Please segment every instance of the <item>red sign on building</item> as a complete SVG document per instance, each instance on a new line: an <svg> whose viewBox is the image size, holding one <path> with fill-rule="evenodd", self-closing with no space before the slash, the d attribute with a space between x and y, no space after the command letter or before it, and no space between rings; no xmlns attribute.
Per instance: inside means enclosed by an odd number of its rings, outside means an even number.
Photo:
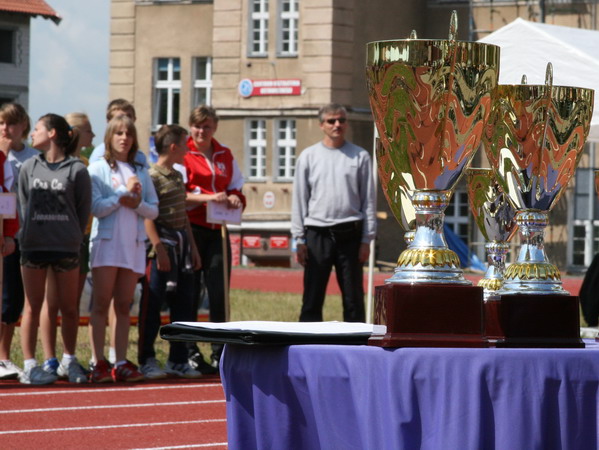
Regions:
<svg viewBox="0 0 599 450"><path fill-rule="evenodd" d="M301 95L301 79L270 79L258 80L242 79L237 87L240 95L247 98L254 96L292 95Z"/></svg>
<svg viewBox="0 0 599 450"><path fill-rule="evenodd" d="M289 240L288 236L271 236L270 239L270 248L277 249L285 249L289 248Z"/></svg>
<svg viewBox="0 0 599 450"><path fill-rule="evenodd" d="M261 237L258 235L245 235L247 236L243 236L243 248L260 248L261 246Z"/></svg>

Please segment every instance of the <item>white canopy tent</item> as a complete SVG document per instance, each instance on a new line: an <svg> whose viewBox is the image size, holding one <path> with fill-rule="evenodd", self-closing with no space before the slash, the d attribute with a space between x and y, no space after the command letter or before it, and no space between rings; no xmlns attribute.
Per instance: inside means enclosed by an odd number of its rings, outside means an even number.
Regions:
<svg viewBox="0 0 599 450"><path fill-rule="evenodd" d="M544 84L547 63L551 62L553 66L553 84L589 88L595 89L595 101L589 141L599 141L599 31L589 30L531 22L519 18L480 40L482 42L500 46L500 67L499 84L520 84L523 73L527 75L528 84Z"/></svg>

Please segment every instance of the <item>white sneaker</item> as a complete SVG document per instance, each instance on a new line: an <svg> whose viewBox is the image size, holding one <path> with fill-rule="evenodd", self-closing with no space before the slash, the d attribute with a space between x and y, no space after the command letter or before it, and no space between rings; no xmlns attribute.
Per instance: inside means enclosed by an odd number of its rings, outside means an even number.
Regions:
<svg viewBox="0 0 599 450"><path fill-rule="evenodd" d="M168 360L166 364L165 372L169 374L178 376L182 378L193 379L202 378L202 373L193 368L187 363L174 363Z"/></svg>
<svg viewBox="0 0 599 450"><path fill-rule="evenodd" d="M0 361L0 379L14 379L18 378L22 371L19 367L9 360Z"/></svg>
<svg viewBox="0 0 599 450"><path fill-rule="evenodd" d="M19 376L19 381L24 384L32 384L37 385L52 384L57 380L57 376L56 376L45 371L41 366L35 366L30 369L23 371Z"/></svg>
<svg viewBox="0 0 599 450"><path fill-rule="evenodd" d="M145 363L140 367L140 371L146 379L151 380L163 379L167 377L167 372L161 368L155 358L148 358Z"/></svg>

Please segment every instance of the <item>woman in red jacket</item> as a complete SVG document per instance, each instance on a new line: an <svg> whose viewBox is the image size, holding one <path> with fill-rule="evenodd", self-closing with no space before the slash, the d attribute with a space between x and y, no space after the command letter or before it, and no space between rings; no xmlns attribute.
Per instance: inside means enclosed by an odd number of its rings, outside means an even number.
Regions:
<svg viewBox="0 0 599 450"><path fill-rule="evenodd" d="M225 290L221 226L206 222L206 210L208 202L215 202L230 208L245 208L245 198L242 191L244 180L230 149L220 144L213 136L217 129L219 119L214 109L202 104L192 111L189 118L190 136L187 143L189 150L184 159L187 177L187 194L186 201L193 234L202 260L202 268L196 274L196 288L200 286L202 276L208 293L210 305L210 322L222 322L226 321L224 304ZM206 363L195 345L190 345L190 363L195 369L205 373L215 372L222 351L222 345L212 345L211 367ZM231 265L230 241L227 233L227 252L229 273Z"/></svg>

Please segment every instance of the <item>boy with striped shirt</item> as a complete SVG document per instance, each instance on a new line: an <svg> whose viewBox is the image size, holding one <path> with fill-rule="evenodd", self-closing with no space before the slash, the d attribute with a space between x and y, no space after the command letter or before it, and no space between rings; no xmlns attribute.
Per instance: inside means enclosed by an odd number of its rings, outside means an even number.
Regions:
<svg viewBox="0 0 599 450"><path fill-rule="evenodd" d="M171 321L197 321L197 312L193 310L193 287L194 271L201 267L200 257L193 239L185 204L186 193L182 175L172 166L177 163L183 165L183 159L187 151L186 141L187 131L178 125L163 125L155 136L156 150L159 156L157 163L149 169L159 200L159 216L154 220L145 220L146 231L152 247L150 253L150 268L149 293L140 305L138 361L142 372L147 379L163 378L168 374L189 378L199 378L202 374L188 364L186 344L179 342L170 342L169 357L164 370L160 368L155 358L154 343L160 327L160 313L162 304L166 301L169 306Z"/></svg>

